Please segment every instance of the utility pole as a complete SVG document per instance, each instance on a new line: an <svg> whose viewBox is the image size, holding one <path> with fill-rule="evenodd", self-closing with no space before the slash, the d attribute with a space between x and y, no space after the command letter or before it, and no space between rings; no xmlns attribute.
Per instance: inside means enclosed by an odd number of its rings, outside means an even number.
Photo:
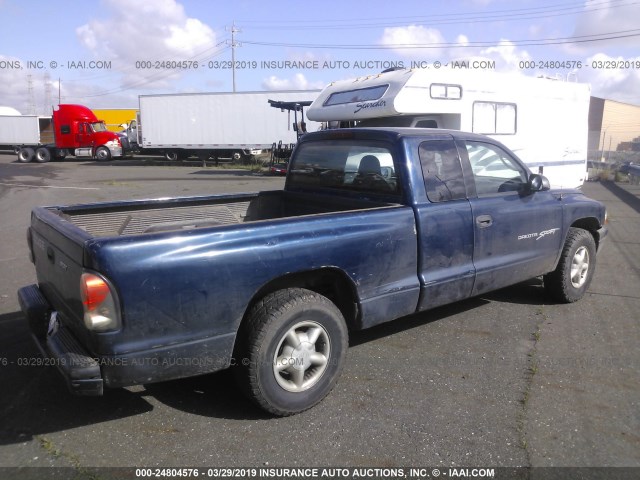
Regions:
<svg viewBox="0 0 640 480"><path fill-rule="evenodd" d="M231 33L231 41L230 45L232 50L232 77L233 91L235 94L236 90L235 67L235 48L242 45L240 43L236 43L235 38L235 33L241 33L241 30L235 26L235 21L233 21L230 31ZM229 45L228 40L227 43Z"/></svg>
<svg viewBox="0 0 640 480"><path fill-rule="evenodd" d="M605 160L604 155L605 143L606 133L609 127L609 124L604 130L602 138L602 144L600 161L604 162Z"/></svg>

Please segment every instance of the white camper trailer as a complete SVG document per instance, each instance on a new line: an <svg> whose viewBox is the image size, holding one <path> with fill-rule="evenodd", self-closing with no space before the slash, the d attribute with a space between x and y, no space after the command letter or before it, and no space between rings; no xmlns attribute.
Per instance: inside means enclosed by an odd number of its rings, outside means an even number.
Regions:
<svg viewBox="0 0 640 480"><path fill-rule="evenodd" d="M582 185L586 176L588 117L590 94L589 85L546 78L527 77L520 74L446 69L429 69L395 70L356 79L334 82L325 88L306 112L310 120L331 123L347 122L359 127L396 126L455 129L488 135L504 143L520 157L534 173L542 172L555 188L574 188Z"/></svg>

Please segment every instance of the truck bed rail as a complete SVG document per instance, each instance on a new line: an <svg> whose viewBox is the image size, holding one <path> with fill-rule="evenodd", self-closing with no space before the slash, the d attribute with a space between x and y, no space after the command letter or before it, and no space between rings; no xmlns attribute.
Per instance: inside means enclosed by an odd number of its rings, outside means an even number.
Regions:
<svg viewBox="0 0 640 480"><path fill-rule="evenodd" d="M134 211L123 211L92 213L81 211L69 211L62 213L62 217L95 237L110 236L127 236L155 232L240 223L244 221L250 205L249 201L213 205L176 207L166 207Z"/></svg>

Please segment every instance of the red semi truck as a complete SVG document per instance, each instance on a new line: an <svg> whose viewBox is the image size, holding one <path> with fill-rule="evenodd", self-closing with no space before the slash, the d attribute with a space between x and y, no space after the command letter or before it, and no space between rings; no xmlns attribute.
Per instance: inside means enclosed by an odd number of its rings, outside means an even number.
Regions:
<svg viewBox="0 0 640 480"><path fill-rule="evenodd" d="M56 158L61 159L67 156L86 157L102 161L122 156L123 150L119 136L115 133L108 130L103 121L99 120L89 108L80 105L62 104L54 111L51 123L41 121L43 117L9 116L0 117L0 130L15 138L0 139L0 143L6 143L14 145L20 162L31 162L34 158L37 162L44 163Z"/></svg>

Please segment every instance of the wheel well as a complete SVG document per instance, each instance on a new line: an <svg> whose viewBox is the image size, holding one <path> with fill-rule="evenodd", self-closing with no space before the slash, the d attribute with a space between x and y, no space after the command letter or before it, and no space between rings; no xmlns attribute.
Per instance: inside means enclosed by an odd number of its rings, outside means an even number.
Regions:
<svg viewBox="0 0 640 480"><path fill-rule="evenodd" d="M341 271L330 268L325 268L312 271L289 274L271 281L265 285L254 295L245 312L245 318L255 304L267 295L276 291L289 288L304 288L325 296L335 304L341 312L349 329L356 329L359 316L358 300L355 287L350 279Z"/></svg>
<svg viewBox="0 0 640 480"><path fill-rule="evenodd" d="M597 249L599 245L599 236L597 231L600 227L600 223L597 218L591 217L587 217L575 221L570 227L576 228L580 228L589 231L593 237L596 244Z"/></svg>

